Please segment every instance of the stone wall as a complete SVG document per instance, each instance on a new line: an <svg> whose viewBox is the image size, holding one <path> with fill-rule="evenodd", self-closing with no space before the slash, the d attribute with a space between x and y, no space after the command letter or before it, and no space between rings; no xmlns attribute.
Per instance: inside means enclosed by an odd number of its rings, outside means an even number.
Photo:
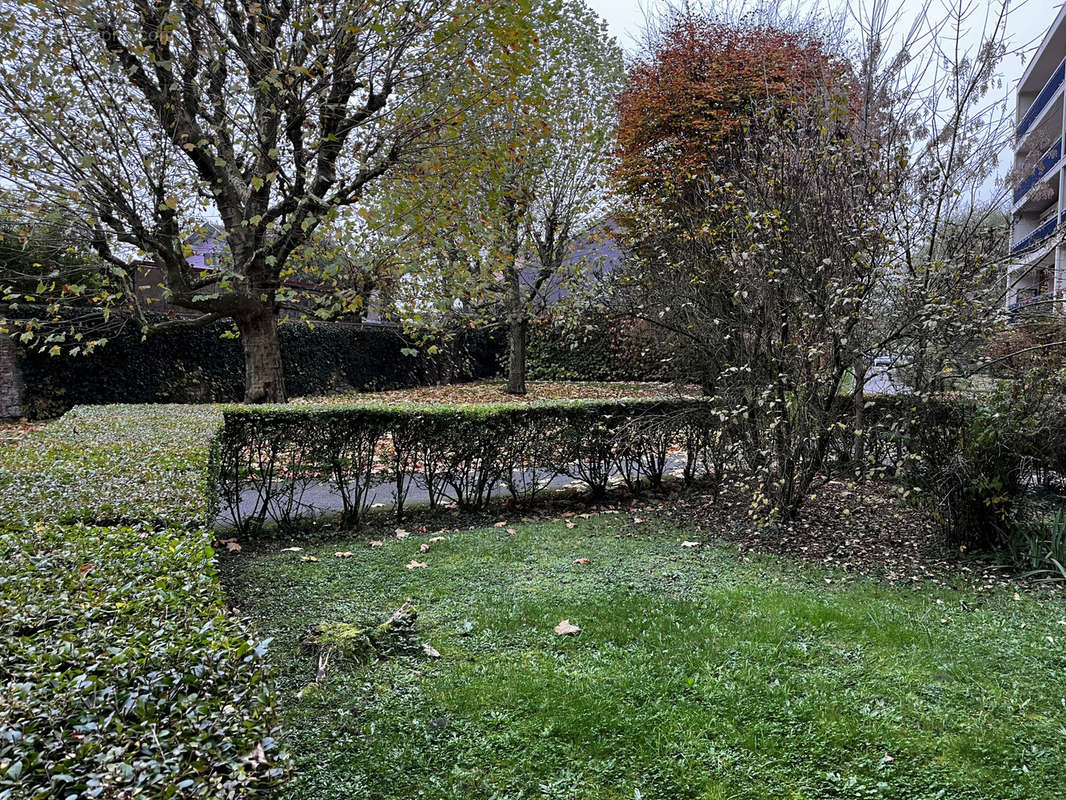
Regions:
<svg viewBox="0 0 1066 800"><path fill-rule="evenodd" d="M18 347L9 336L0 334L0 419L21 417L23 413L24 384L18 358Z"/></svg>

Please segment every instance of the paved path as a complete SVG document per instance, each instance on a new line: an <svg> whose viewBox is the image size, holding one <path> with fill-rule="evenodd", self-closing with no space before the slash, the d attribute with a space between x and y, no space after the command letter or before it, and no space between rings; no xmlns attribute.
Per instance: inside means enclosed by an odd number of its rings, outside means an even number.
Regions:
<svg viewBox="0 0 1066 800"><path fill-rule="evenodd" d="M344 508L341 499L330 484L323 482L308 485L300 501L302 517L309 518L338 513ZM367 504L376 509L392 509L395 505L395 485L390 482L381 482L372 487L368 494ZM413 481L404 503L405 508L429 505L429 495L426 488ZM255 514L259 504L259 496L254 489L248 488L242 494L240 506L242 516L249 517ZM584 483L564 475L557 475L544 488L551 490L586 487ZM685 462L684 454L674 454L668 458L666 475L680 474ZM216 520L216 526L223 528L231 527L234 521L231 509L227 507L222 509ZM493 488L492 497L497 498L510 496L506 486L498 481ZM620 476L614 471L612 481L621 482ZM274 502L272 511L279 512L278 505Z"/></svg>

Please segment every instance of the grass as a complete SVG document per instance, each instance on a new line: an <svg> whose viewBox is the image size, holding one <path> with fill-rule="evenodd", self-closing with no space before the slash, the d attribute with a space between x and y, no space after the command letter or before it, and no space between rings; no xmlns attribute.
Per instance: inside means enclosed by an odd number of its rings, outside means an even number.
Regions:
<svg viewBox="0 0 1066 800"><path fill-rule="evenodd" d="M279 669L286 740L297 767L280 794L289 800L343 798L670 798L893 798L915 800L930 798L1062 798L1066 780L1062 743L1066 734L1066 606L1061 595L1017 595L1011 589L983 594L945 588L901 589L779 559L746 559L724 548L679 546L694 534L652 519L640 524L622 515L602 515L566 527L561 519L450 533L420 554L430 534L388 539L378 548L353 535L283 553L284 543L266 542L233 556L223 565L233 601L265 636L274 636L269 657ZM314 659L299 647L300 636L321 621L365 623L383 619L408 598L417 606L419 634L443 654L440 660L397 657L365 666L341 663L316 687ZM583 628L579 637L558 637L551 629L565 617ZM429 563L426 569L405 569L412 559Z"/></svg>

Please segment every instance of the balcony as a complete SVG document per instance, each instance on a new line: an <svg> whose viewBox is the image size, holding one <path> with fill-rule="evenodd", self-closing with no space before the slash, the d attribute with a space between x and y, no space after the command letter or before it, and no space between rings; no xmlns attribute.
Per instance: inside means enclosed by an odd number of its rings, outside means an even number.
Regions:
<svg viewBox="0 0 1066 800"><path fill-rule="evenodd" d="M1040 92L1031 107L1027 110L1017 128L1017 138L1021 139L1032 126L1047 105L1061 87L1066 76L1066 58L1059 65Z"/></svg>
<svg viewBox="0 0 1066 800"><path fill-rule="evenodd" d="M1012 255L1017 255L1032 249L1043 240L1049 237L1055 232L1058 227L1060 219L1058 212L1044 221L1034 230L1014 245L1011 250ZM1063 219L1066 220L1066 213L1063 213Z"/></svg>
<svg viewBox="0 0 1066 800"><path fill-rule="evenodd" d="M1020 202L1039 180L1043 177L1058 163L1062 156L1063 140L1060 138L1042 155L1032 173L1023 180L1014 192L1014 203Z"/></svg>

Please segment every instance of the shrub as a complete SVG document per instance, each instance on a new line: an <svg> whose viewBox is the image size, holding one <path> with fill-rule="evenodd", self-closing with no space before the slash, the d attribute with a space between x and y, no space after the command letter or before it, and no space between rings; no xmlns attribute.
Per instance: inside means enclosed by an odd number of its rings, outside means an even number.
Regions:
<svg viewBox="0 0 1066 800"><path fill-rule="evenodd" d="M898 476L910 492L919 490L915 499L931 511L949 546L974 551L992 552L1013 551L1023 517L1021 503L1033 478L1042 472L1060 474L1064 466L1066 404L1058 382L1044 373L1034 373L1023 380L1003 382L997 390L983 397L893 395L870 398L866 405L867 471ZM838 452L846 452L854 432L850 426L843 427L837 445Z"/></svg>
<svg viewBox="0 0 1066 800"><path fill-rule="evenodd" d="M674 377L687 378L683 370L675 370L672 350L655 329L640 320L613 320L604 315L590 312L575 320L554 320L543 318L536 321L532 327L527 361L529 377L536 380L585 380L608 381L636 380L641 381L668 380Z"/></svg>
<svg viewBox="0 0 1066 800"><path fill-rule="evenodd" d="M291 527L310 510L300 500L311 484L327 484L336 493L364 500L370 485L392 484L400 515L409 486L416 483L427 490L431 507L448 500L465 509L481 509L501 487L517 502L530 502L556 475L565 474L583 482L594 495L605 493L612 474L620 474L632 491L661 482L671 448L687 447L688 478L696 478L698 464L719 463L704 452L718 441L709 436L693 437L687 433L695 423L706 432L714 422L709 403L698 399L646 399L638 400L564 401L519 405L487 404L474 406L366 405L227 407L221 449L222 495L235 513L234 521L242 532L258 530L268 518L281 527ZM347 523L359 524L365 506L344 500ZM241 507L240 497L251 486L256 501L251 509Z"/></svg>
<svg viewBox="0 0 1066 800"><path fill-rule="evenodd" d="M217 436L223 419L216 409L173 406L80 408L16 446L0 450L0 636L5 644L0 650L0 800L82 797L233 798L248 796L276 777L285 761L275 753L275 710L262 662L264 644L252 645L240 624L226 610L213 562L209 524L216 514Z"/></svg>

